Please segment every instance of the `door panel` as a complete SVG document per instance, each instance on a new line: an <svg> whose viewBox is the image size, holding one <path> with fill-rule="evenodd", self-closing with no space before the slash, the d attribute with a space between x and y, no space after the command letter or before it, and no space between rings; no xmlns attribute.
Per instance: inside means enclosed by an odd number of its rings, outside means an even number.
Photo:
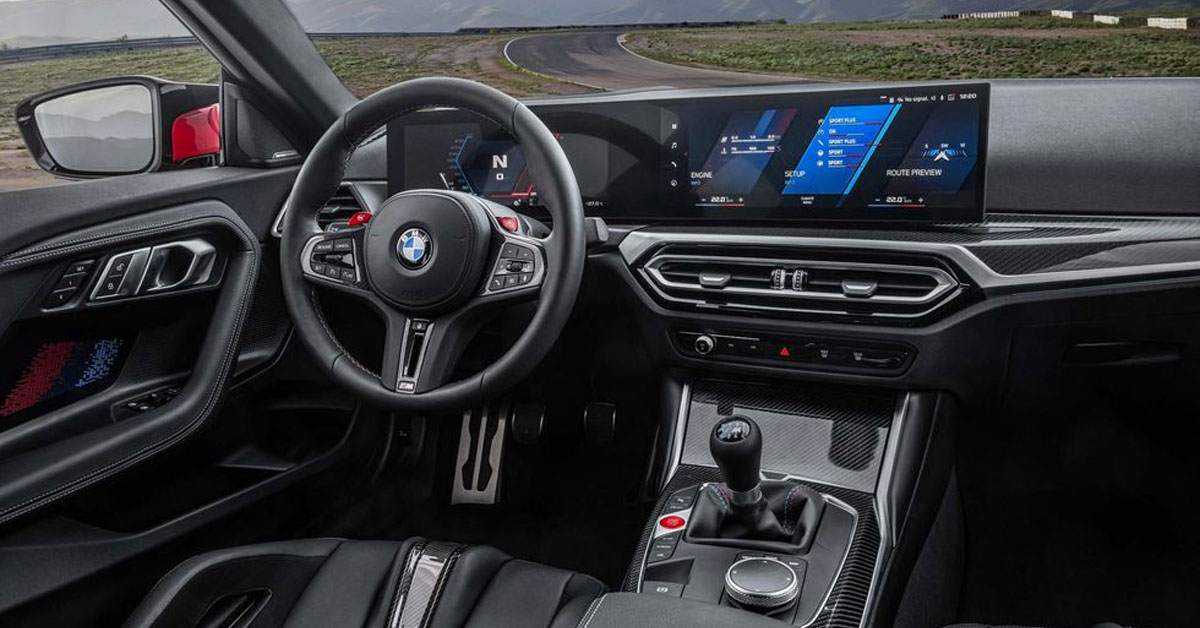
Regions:
<svg viewBox="0 0 1200 628"><path fill-rule="evenodd" d="M6 397L25 400L45 387L69 388L96 375L88 372L120 359L123 372L136 374L138 380L115 390L127 394L139 391L125 388L180 375L188 356L180 347L159 346L137 351L137 340L144 335L153 339L158 328L140 323L139 311L169 300L191 301L203 291L215 291L211 306L191 304L209 313L187 377L178 383L178 393L159 407L131 415L120 413L121 406L109 405L112 395L94 395L20 423L12 434L0 433L0 524L126 468L186 437L212 415L222 398L236 355L241 332L252 299L261 256L258 240L245 223L228 205L215 201L201 201L102 224L39 242L6 256L0 263L0 294L7 295L0 307L0 320L9 321L5 338L10 342L23 330L36 329L47 336L31 340L50 350L34 354L22 379L10 379ZM101 300L105 285L117 281L101 275L136 252L145 257L157 245L190 240L209 242L220 261L208 284L174 293L169 291ZM70 265L92 259L93 268L72 303L46 309L48 300ZM126 321L89 328L82 324L89 318L104 320L105 309L124 308ZM79 358L52 351L82 344L111 350ZM74 326L37 325L31 328L20 323L41 318L75 319ZM140 284L137 262L129 260L120 285ZM185 329L170 333L171 319L158 340L189 337ZM10 290L5 279L13 271L21 276L21 289ZM41 275L40 288L28 293L28 275ZM77 360L93 363L62 366L64 361ZM127 356L119 356L123 346L134 346ZM158 320L147 313L147 323Z"/></svg>
<svg viewBox="0 0 1200 628"><path fill-rule="evenodd" d="M4 355L0 370L0 525L127 468L182 439L202 425L218 407L238 358L242 331L252 305L275 320L255 323L254 359L263 361L279 349L268 344L282 342L286 320L270 298L254 300L255 286L263 267L260 245L295 175L294 168L274 171L218 168L80 183L0 195L0 212L5 225L0 241L0 350ZM203 275L170 287L192 269L185 251L160 246L177 242L204 244ZM121 295L107 295L103 274L131 263L128 252L140 252L144 268L130 267ZM149 278L140 294L126 294L138 271Z"/></svg>
<svg viewBox="0 0 1200 628"><path fill-rule="evenodd" d="M310 500L320 503L325 472L359 473L388 442L387 424L329 385L293 342L279 287L277 248L268 232L296 174L294 167L274 170L217 168L94 181L0 195L0 512L0 625L115 625L169 566L203 549L292 533ZM147 287L112 298L92 298L117 260L130 251L146 251L146 267L137 282ZM204 272L192 273L192 258L181 250L204 252ZM302 491L306 498L286 501L287 491ZM162 248L170 243L190 243L189 247Z"/></svg>

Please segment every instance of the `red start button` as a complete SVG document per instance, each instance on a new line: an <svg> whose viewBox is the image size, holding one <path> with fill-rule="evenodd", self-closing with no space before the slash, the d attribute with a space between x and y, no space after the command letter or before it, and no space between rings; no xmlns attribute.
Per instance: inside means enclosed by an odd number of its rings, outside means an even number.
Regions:
<svg viewBox="0 0 1200 628"><path fill-rule="evenodd" d="M687 522L684 518L677 515L670 515L662 518L659 523L663 527L669 529L675 529L683 527Z"/></svg>

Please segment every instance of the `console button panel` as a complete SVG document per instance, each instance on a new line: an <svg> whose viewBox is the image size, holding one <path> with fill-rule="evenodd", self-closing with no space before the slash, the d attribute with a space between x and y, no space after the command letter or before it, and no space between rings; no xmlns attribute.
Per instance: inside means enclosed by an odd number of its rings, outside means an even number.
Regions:
<svg viewBox="0 0 1200 628"><path fill-rule="evenodd" d="M782 626L805 626L810 624L826 606L829 594L842 570L843 560L851 546L859 518L850 506L834 501L827 502L816 528L816 536L812 545L794 554L753 546L755 542L714 541L690 538L688 530L694 504L703 485L691 485L671 493L652 517L650 538L641 559L638 591L644 594L677 597L718 605L740 606L726 594L726 574L733 565L747 559L778 561L789 568L794 575L797 593L795 600L773 609L756 611L782 622Z"/></svg>
<svg viewBox="0 0 1200 628"><path fill-rule="evenodd" d="M692 329L680 329L673 333L676 349L686 357L719 361L766 365L787 368L898 373L907 367L915 353L913 348L901 345L809 336L796 336L735 331L723 331Z"/></svg>

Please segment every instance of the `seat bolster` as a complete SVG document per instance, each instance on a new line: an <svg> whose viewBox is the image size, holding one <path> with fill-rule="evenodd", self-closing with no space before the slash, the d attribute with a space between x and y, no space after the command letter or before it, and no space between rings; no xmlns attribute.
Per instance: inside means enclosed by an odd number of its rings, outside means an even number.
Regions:
<svg viewBox="0 0 1200 628"><path fill-rule="evenodd" d="M948 628L1031 628L1026 626L1018 626L1009 624L1001 625L997 625L974 623L960 623L945 627ZM1094 628L1125 628L1119 624L1108 622L1102 622L1091 627Z"/></svg>
<svg viewBox="0 0 1200 628"><path fill-rule="evenodd" d="M368 621L373 611L389 593L383 591L395 564L402 563L404 555L413 544L412 540L404 542L374 541L359 541L343 543L327 559L311 580L284 623L284 628L328 628L332 626L351 628L370 626Z"/></svg>
<svg viewBox="0 0 1200 628"><path fill-rule="evenodd" d="M632 593L612 593L596 600L578 625L579 628L727 628L733 626L740 628L778 628L782 625L779 621L733 608L671 597Z"/></svg>
<svg viewBox="0 0 1200 628"><path fill-rule="evenodd" d="M347 541L324 539L264 544L216 551L188 560L165 576L127 622L127 628L188 628L235 625L244 628L383 628L398 618L403 623L424 628L575 628L591 601L604 593L604 585L591 577L515 559L491 547L436 542L418 538L405 541Z"/></svg>
<svg viewBox="0 0 1200 628"><path fill-rule="evenodd" d="M126 622L125 628L161 628L194 625L201 615L216 599L232 593L264 589L272 590L272 598L264 612L278 612L284 616L325 561L343 542L337 539L313 539L300 541L285 541L217 550L191 558L170 571L159 581Z"/></svg>
<svg viewBox="0 0 1200 628"><path fill-rule="evenodd" d="M563 602L558 614L550 628L577 628L582 622L583 617L594 602L606 593L607 587L599 581L589 576L574 573L564 589Z"/></svg>
<svg viewBox="0 0 1200 628"><path fill-rule="evenodd" d="M577 597L586 596L584 607L604 591L604 586L596 580L561 569L510 558L499 567L473 603L465 599L448 598L441 601L432 628L497 628L550 628L565 611L575 612ZM446 587L458 594L463 591L461 585ZM466 623L461 622L462 613L470 613ZM444 621L442 615L448 611Z"/></svg>

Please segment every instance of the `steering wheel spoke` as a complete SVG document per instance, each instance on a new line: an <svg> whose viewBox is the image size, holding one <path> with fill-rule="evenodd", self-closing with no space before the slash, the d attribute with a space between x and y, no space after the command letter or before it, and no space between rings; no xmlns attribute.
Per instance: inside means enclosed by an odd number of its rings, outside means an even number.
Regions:
<svg viewBox="0 0 1200 628"><path fill-rule="evenodd" d="M434 317L411 316L392 310L385 315L386 333L381 381L384 387L401 394L415 394L438 388L448 381L473 330L469 328L468 319L460 314Z"/></svg>
<svg viewBox="0 0 1200 628"><path fill-rule="evenodd" d="M374 294L370 289L365 272L363 229L357 228L344 231L321 233L311 236L302 249L300 265L304 278L315 284L367 298L374 298Z"/></svg>

